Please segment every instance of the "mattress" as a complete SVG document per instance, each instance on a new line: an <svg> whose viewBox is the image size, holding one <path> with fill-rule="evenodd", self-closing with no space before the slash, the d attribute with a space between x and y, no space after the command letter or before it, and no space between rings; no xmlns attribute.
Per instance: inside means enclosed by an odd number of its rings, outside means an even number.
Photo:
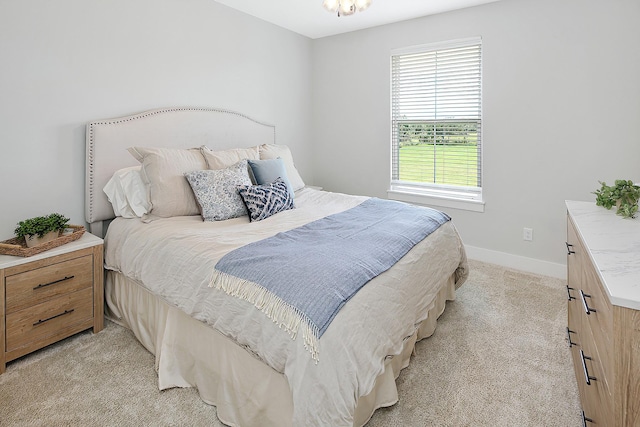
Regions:
<svg viewBox="0 0 640 427"><path fill-rule="evenodd" d="M430 334L446 300L454 298L454 290L466 280L467 268L464 248L453 223L446 223L416 246L393 267L369 282L339 312L319 342L319 362L315 364L300 339L294 340L252 305L208 286L216 262L226 253L236 248L357 205L367 198L305 189L296 193L296 208L252 224L245 218L216 222L203 222L199 216L166 218L146 224L136 219L117 219L110 225L105 241L105 264L109 272L106 292L109 309L115 318L132 329L138 338L156 357L160 388L196 386L204 401L217 405L219 418L229 425L319 425L348 426L364 424L376 407L393 404L397 398L393 381L402 367L407 365L414 341Z"/></svg>

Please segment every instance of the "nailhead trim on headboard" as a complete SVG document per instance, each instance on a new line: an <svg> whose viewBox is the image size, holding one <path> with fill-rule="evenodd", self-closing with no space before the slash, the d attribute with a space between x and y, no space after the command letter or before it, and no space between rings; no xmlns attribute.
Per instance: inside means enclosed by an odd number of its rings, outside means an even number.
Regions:
<svg viewBox="0 0 640 427"><path fill-rule="evenodd" d="M117 124L133 121L160 114L167 113L185 111L200 111L227 114L243 118L260 125L273 127L273 142L276 140L275 126L270 125L256 120L246 115L231 110L214 108L184 107L176 107L174 108L167 108L151 110L136 114L112 119L100 120L88 123L87 128L87 151L86 155L87 163L86 167L89 175L88 183L89 187L87 193L88 199L87 222L91 223L95 218L95 214L94 210L95 200L95 152L94 127L99 126Z"/></svg>

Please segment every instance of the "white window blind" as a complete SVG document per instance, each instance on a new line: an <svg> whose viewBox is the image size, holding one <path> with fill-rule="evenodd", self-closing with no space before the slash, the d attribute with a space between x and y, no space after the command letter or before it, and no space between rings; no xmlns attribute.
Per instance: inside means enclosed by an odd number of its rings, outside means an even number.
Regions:
<svg viewBox="0 0 640 427"><path fill-rule="evenodd" d="M465 200L481 200L482 176L482 157L481 42L479 38L442 44L420 46L393 51L391 56L392 94L392 172L391 189L426 194L434 196Z"/></svg>

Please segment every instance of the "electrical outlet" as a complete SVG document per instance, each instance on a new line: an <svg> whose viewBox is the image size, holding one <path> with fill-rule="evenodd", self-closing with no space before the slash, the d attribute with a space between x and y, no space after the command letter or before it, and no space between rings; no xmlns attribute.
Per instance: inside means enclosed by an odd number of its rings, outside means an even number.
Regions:
<svg viewBox="0 0 640 427"><path fill-rule="evenodd" d="M533 229L531 228L526 228L526 226L523 230L523 239L526 241L532 241L533 239Z"/></svg>

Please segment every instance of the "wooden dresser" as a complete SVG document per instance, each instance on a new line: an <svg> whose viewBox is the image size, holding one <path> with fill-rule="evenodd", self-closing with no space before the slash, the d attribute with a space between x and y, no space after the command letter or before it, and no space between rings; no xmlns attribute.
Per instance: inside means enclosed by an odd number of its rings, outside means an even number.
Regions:
<svg viewBox="0 0 640 427"><path fill-rule="evenodd" d="M103 240L86 232L80 239L31 257L19 257L0 255L0 374L4 372L8 362L79 332L91 328L95 334L103 329L104 322L103 265Z"/></svg>
<svg viewBox="0 0 640 427"><path fill-rule="evenodd" d="M567 335L571 350L583 413L583 426L640 426L640 219L625 219L591 202L581 202L567 201L567 253L568 279L567 283L568 315Z"/></svg>

